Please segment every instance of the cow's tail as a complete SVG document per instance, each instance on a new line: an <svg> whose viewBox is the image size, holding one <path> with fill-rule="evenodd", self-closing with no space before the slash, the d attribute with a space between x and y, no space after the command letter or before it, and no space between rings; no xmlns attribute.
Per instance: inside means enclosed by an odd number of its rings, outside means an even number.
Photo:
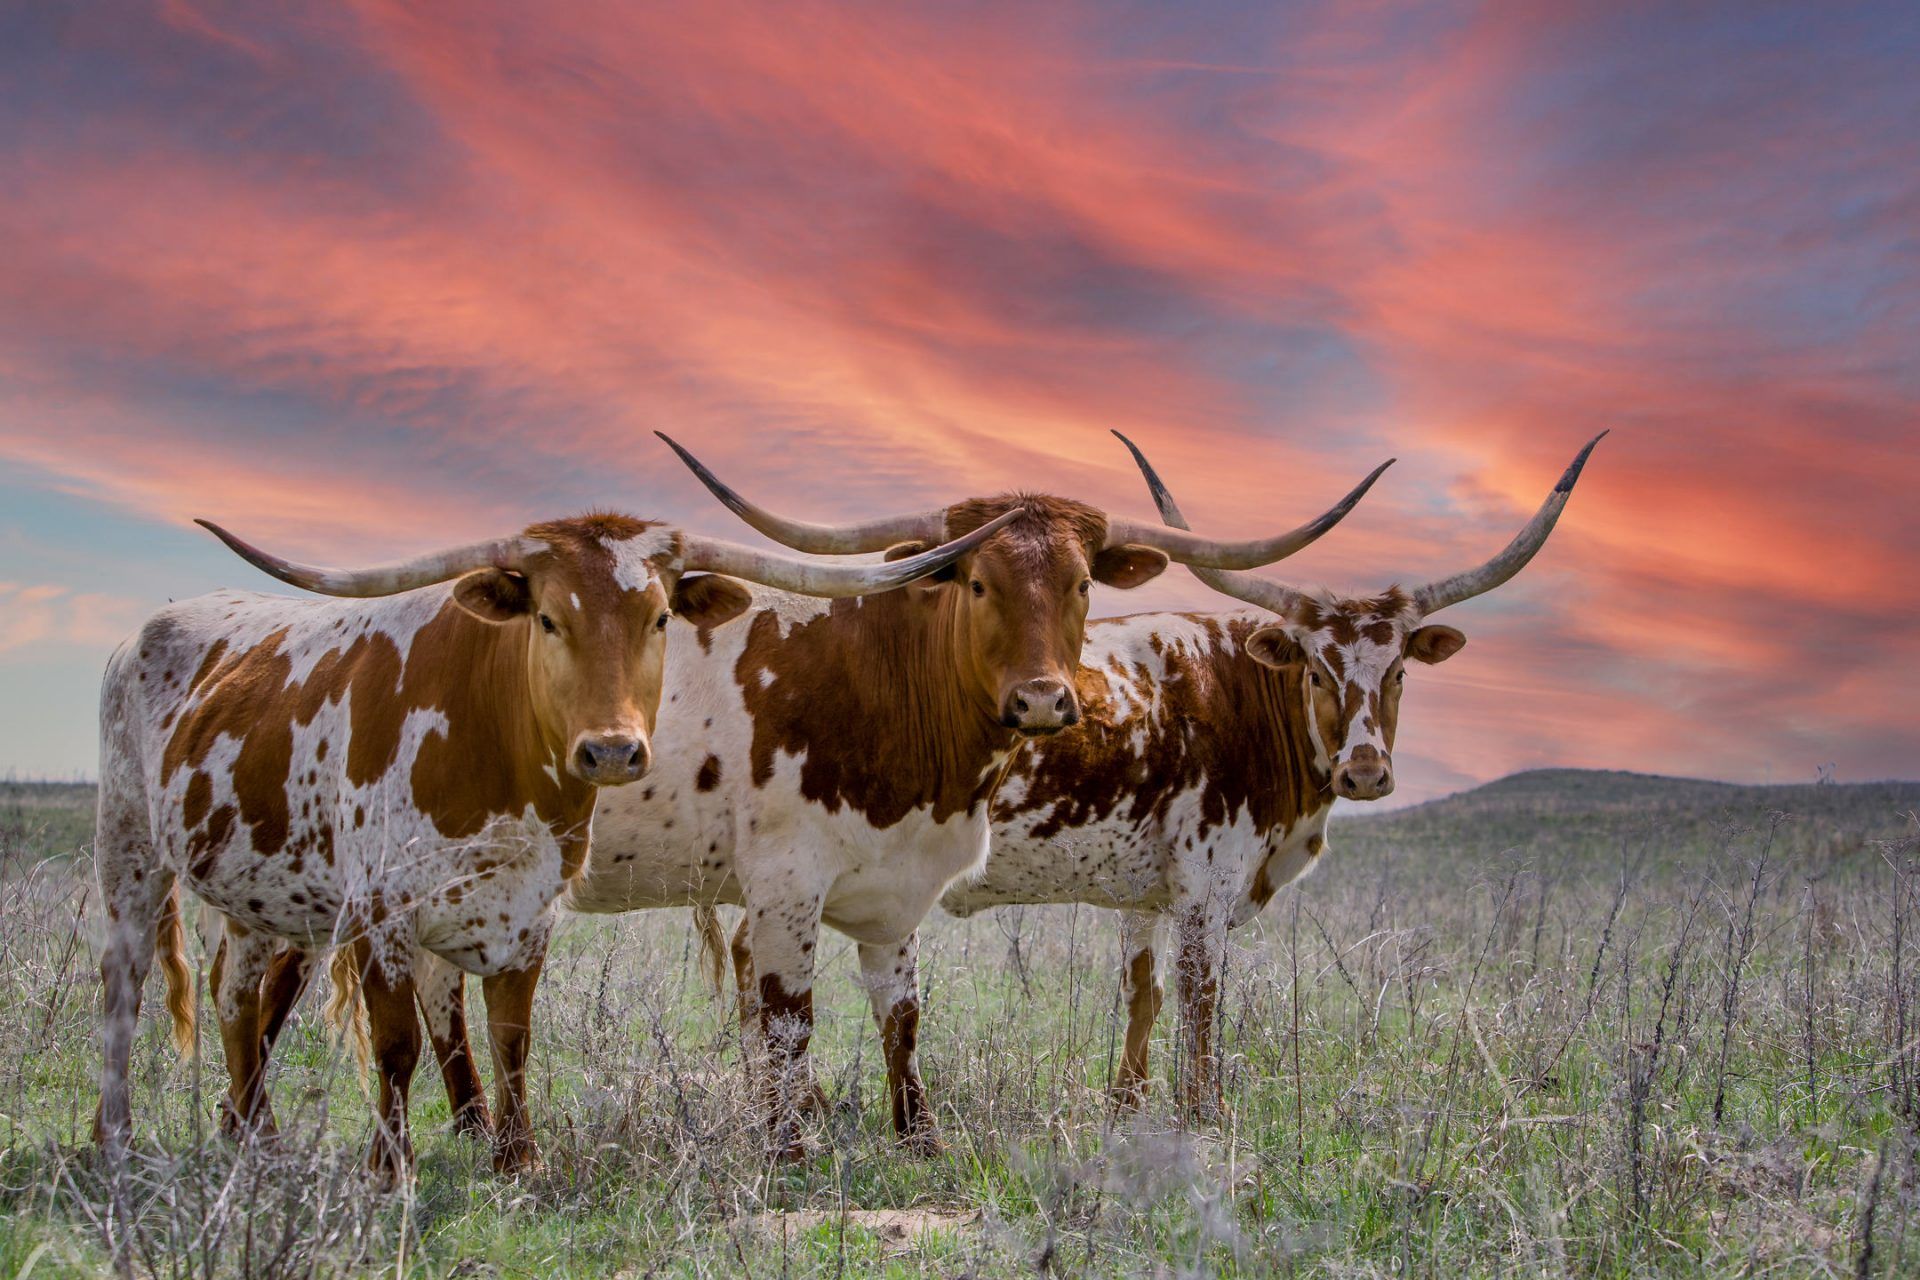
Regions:
<svg viewBox="0 0 1920 1280"><path fill-rule="evenodd" d="M322 1015L338 1037L350 1042L357 1066L364 1077L371 1069L371 1040L364 1002L361 998L361 974L356 959L356 947L350 946L335 947L329 970L331 991Z"/></svg>
<svg viewBox="0 0 1920 1280"><path fill-rule="evenodd" d="M727 939L720 923L716 908L710 903L701 903L692 908L695 924L700 936L701 955L706 967L709 986L716 997L724 996L724 985L729 951Z"/></svg>
<svg viewBox="0 0 1920 1280"><path fill-rule="evenodd" d="M171 1020L171 1037L178 1052L190 1061L196 1054L196 980L187 960L185 930L183 926L179 886L177 881L163 904L155 935L155 954L163 975L167 1007Z"/></svg>

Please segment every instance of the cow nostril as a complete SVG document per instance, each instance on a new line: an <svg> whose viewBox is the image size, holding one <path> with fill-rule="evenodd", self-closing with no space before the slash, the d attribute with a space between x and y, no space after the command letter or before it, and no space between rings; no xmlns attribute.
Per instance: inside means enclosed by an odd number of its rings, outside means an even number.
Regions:
<svg viewBox="0 0 1920 1280"><path fill-rule="evenodd" d="M629 768L635 767L640 763L642 756L641 746L636 742L629 751L626 763Z"/></svg>
<svg viewBox="0 0 1920 1280"><path fill-rule="evenodd" d="M1014 699L1014 708L1017 713L1024 713L1028 712L1030 708L1028 702L1024 696L1016 696Z"/></svg>

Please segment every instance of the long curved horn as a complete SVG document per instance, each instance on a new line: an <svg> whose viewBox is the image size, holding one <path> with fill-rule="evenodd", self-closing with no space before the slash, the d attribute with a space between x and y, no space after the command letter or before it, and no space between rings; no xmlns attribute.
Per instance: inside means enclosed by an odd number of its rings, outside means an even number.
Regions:
<svg viewBox="0 0 1920 1280"><path fill-rule="evenodd" d="M934 543L945 536L946 512L944 508L893 515L872 520L835 525L804 522L777 515L744 498L718 478L682 446L662 432L656 432L716 498L751 527L771 539L796 550L814 554L846 554L877 551L911 541Z"/></svg>
<svg viewBox="0 0 1920 1280"><path fill-rule="evenodd" d="M541 544L533 538L516 536L479 542L428 554L392 564L361 569L339 569L298 564L263 551L208 520L198 519L194 522L207 529L243 559L283 582L322 594L347 597L372 597L387 596L440 582L486 567L516 571Z"/></svg>
<svg viewBox="0 0 1920 1280"><path fill-rule="evenodd" d="M1514 577L1538 552L1553 529L1590 454L1607 432L1603 430L1580 451L1531 520L1499 554L1476 568L1421 587L1411 593L1416 606L1425 615L1490 591Z"/></svg>
<svg viewBox="0 0 1920 1280"><path fill-rule="evenodd" d="M1306 597L1297 588L1249 573L1191 566L1196 577L1219 592L1280 614L1288 614ZM1139 448L1127 437L1116 430L1112 433L1127 447L1143 475L1157 508L1168 525L1181 530L1188 529L1188 523L1173 496ZM1395 459L1390 459L1374 471L1338 506L1321 518L1329 528L1350 509Z"/></svg>
<svg viewBox="0 0 1920 1280"><path fill-rule="evenodd" d="M697 535L683 534L683 563L686 570L713 572L801 594L822 597L862 596L897 588L950 565L1018 517L1019 511L1010 511L948 543L909 557L883 563L851 565L801 560Z"/></svg>
<svg viewBox="0 0 1920 1280"><path fill-rule="evenodd" d="M1112 433L1128 447L1146 476L1166 524L1156 527L1117 517L1109 517L1107 543L1109 547L1125 543L1142 544L1158 549L1198 572L1242 570L1270 564L1299 552L1337 525L1354 507L1395 459L1382 463L1339 502L1317 518L1281 535L1241 541L1221 541L1192 535L1183 516L1139 450L1117 430Z"/></svg>

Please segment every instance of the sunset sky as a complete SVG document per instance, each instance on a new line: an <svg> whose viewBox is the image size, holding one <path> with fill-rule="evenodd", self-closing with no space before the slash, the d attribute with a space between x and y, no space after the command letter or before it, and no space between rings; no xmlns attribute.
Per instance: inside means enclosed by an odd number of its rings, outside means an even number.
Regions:
<svg viewBox="0 0 1920 1280"><path fill-rule="evenodd" d="M0 773L93 775L97 676L113 644L165 599L265 581L188 522L204 514L296 558L383 560L602 504L752 541L650 435L665 428L754 498L824 520L1025 487L1065 493L1144 519L1153 508L1112 427L1147 450L1198 527L1232 537L1298 523L1390 454L1400 459L1346 525L1274 574L1357 589L1440 576L1490 555L1520 525L1582 442L1610 427L1547 550L1513 585L1446 613L1469 647L1410 679L1396 771L1402 801L1541 765L1613 767L1754 781L1920 777L1920 6L1721 4L1001 4L243 3L8 5L0 36ZM1100 593L1101 612L1228 606L1178 569L1140 591Z"/></svg>

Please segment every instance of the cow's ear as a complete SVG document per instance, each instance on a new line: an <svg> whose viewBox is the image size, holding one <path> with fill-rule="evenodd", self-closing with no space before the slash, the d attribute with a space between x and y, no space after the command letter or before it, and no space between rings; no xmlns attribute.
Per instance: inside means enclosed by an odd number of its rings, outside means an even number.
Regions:
<svg viewBox="0 0 1920 1280"><path fill-rule="evenodd" d="M909 584L912 588L926 588L954 582L958 574L957 563L948 565ZM931 544L923 541L910 541L890 547L883 553L883 559L890 562L916 555L931 549Z"/></svg>
<svg viewBox="0 0 1920 1280"><path fill-rule="evenodd" d="M532 593L524 576L496 568L488 568L468 574L458 580L453 593L454 601L469 614L491 623L503 623L531 612L533 607Z"/></svg>
<svg viewBox="0 0 1920 1280"><path fill-rule="evenodd" d="M1429 625L1418 628L1407 639L1406 656L1422 663L1437 664L1459 652L1467 642L1463 633L1453 628L1441 625Z"/></svg>
<svg viewBox="0 0 1920 1280"><path fill-rule="evenodd" d="M1169 564L1169 556L1158 549L1132 544L1103 548L1093 559L1091 577L1104 585L1124 589L1138 587L1160 575Z"/></svg>
<svg viewBox="0 0 1920 1280"><path fill-rule="evenodd" d="M1269 667L1280 668L1305 663L1307 653L1286 624L1276 624L1263 627L1251 634L1244 643L1245 650L1254 660Z"/></svg>
<svg viewBox="0 0 1920 1280"><path fill-rule="evenodd" d="M705 629L719 626L736 618L751 606L753 598L749 588L734 579L714 574L681 576L672 593L671 606L674 613L699 628Z"/></svg>

